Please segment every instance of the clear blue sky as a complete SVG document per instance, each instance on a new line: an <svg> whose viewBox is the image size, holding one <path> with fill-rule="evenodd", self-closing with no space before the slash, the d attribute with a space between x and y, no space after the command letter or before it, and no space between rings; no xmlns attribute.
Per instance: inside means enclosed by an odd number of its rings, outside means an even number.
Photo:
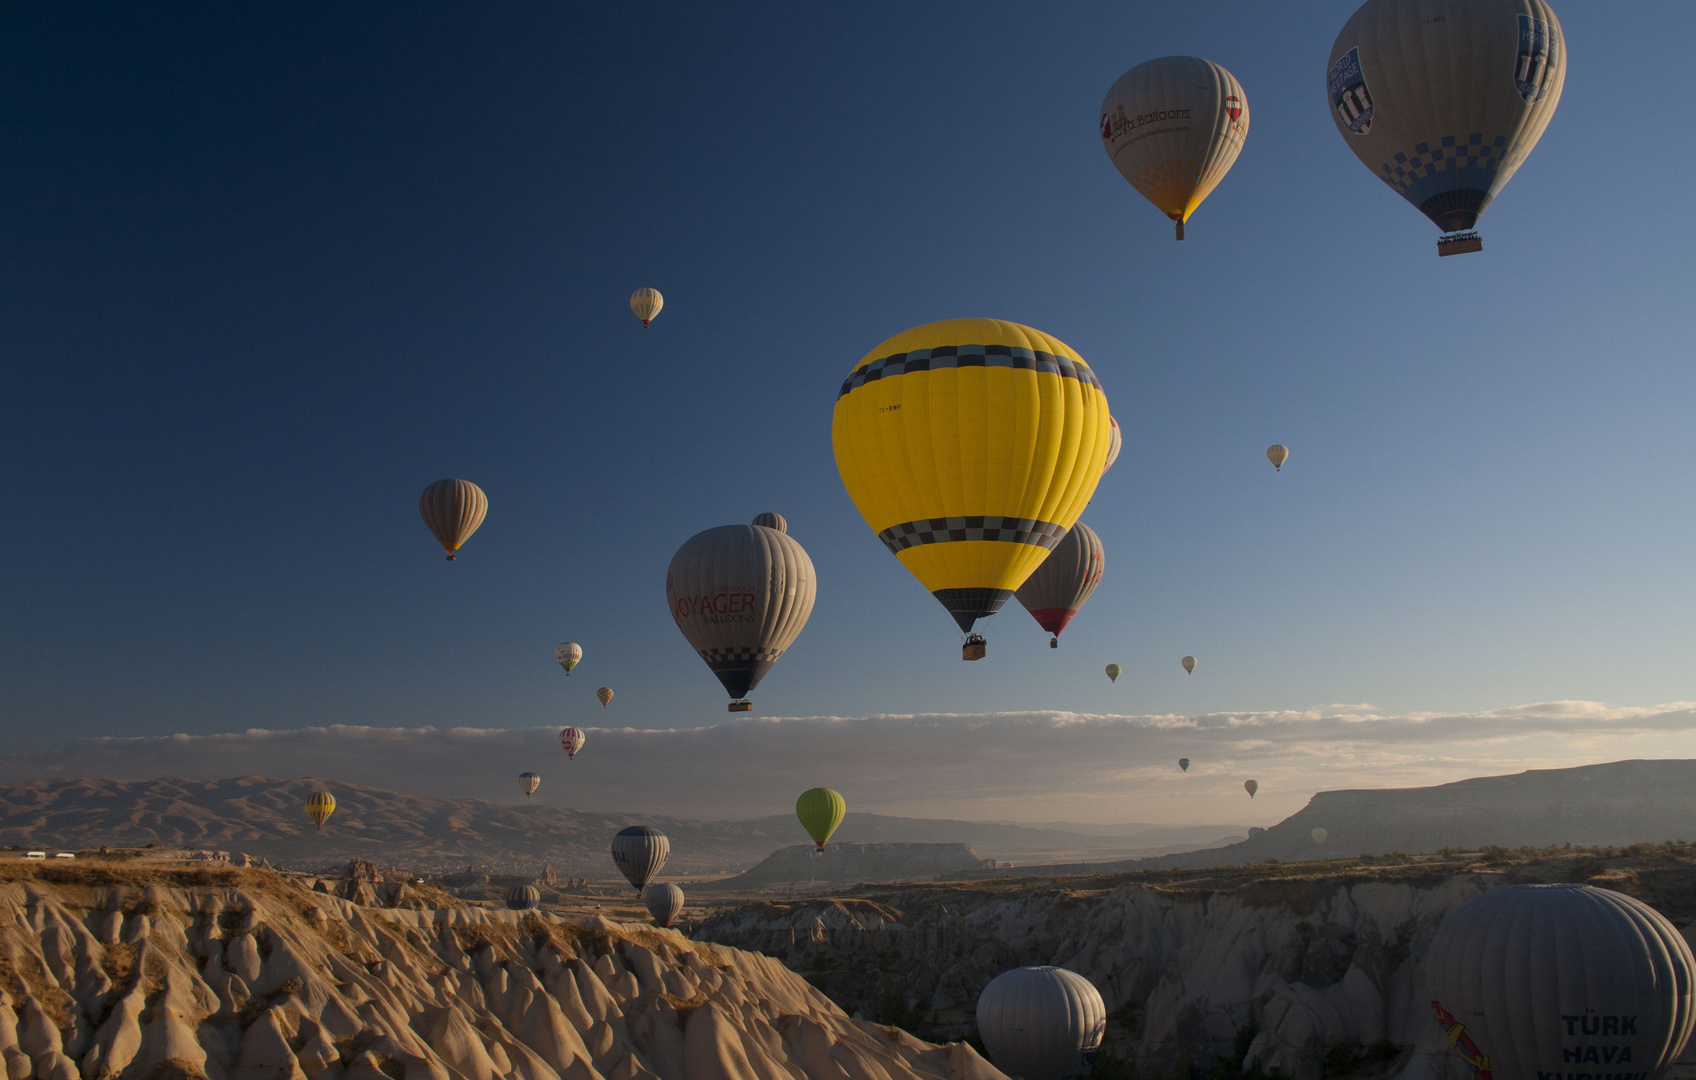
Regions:
<svg viewBox="0 0 1696 1080"><path fill-rule="evenodd" d="M819 601L807 631L754 695L761 716L1058 709L1121 713L1269 710L1363 701L1385 711L1476 710L1573 697L1631 706L1696 697L1696 450L1690 138L1684 82L1696 5L1557 2L1571 54L1565 95L1546 137L1482 222L1484 253L1438 261L1433 227L1358 164L1334 130L1323 95L1324 61L1353 4L853 4L811 1L760 5L168 4L8 5L0 15L0 441L7 493L0 570L0 737L22 749L85 734L204 732L315 724L684 726L726 720L723 690L671 625L662 594L669 555L694 531L780 510L818 567ZM989 659L963 665L952 621L868 531L839 485L828 438L835 388L864 351L911 324L978 314L1030 323L1062 338L1093 363L1126 432L1125 451L1084 518L1106 542L1107 577L1057 649L1015 605L987 624ZM1100 96L1128 66L1172 52L1216 59L1246 86L1253 126L1234 170L1192 220L1186 242L1115 173L1095 135ZM449 475L475 480L490 496L488 521L451 565L415 510L423 485ZM664 291L665 312L644 332L625 304L641 284ZM587 654L568 682L550 657L569 638ZM1293 448L1281 475L1261 455L1273 441ZM603 682L619 694L604 714L592 697Z"/></svg>

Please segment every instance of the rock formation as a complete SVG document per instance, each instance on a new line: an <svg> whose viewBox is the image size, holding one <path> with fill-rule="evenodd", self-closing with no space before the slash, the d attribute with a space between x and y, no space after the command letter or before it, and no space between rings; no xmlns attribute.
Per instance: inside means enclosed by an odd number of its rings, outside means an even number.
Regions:
<svg viewBox="0 0 1696 1080"><path fill-rule="evenodd" d="M662 1080L995 1080L1002 1076L963 1044L933 1047L897 1030L851 1020L820 993L772 959L650 928L465 907L429 910L369 908L257 871L198 869L198 878L91 865L19 874L0 888L0 1058L7 1080L122 1080L182 1077L212 1080Z"/></svg>
<svg viewBox="0 0 1696 1080"><path fill-rule="evenodd" d="M968 845L951 843L832 843L821 852L811 843L781 848L744 874L697 887L728 891L748 891L782 885L814 883L838 885L863 882L922 881L936 880L941 876L980 872L995 865L993 860L980 858Z"/></svg>

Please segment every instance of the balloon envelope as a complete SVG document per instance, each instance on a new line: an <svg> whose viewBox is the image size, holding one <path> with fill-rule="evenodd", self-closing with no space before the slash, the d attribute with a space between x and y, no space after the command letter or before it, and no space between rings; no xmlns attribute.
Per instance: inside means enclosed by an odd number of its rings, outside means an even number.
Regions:
<svg viewBox="0 0 1696 1080"><path fill-rule="evenodd" d="M653 827L640 825L627 827L615 835L610 848L614 863L639 893L663 867L669 853L669 841L665 835Z"/></svg>
<svg viewBox="0 0 1696 1080"><path fill-rule="evenodd" d="M723 526L698 533L683 544L671 560L666 579L666 600L676 626L734 700L743 698L754 689L805 627L816 598L816 577L811 559L796 540L776 528L756 524Z"/></svg>
<svg viewBox="0 0 1696 1080"><path fill-rule="evenodd" d="M1192 673L1197 664L1195 656L1186 656L1181 659L1181 664L1187 673Z"/></svg>
<svg viewBox="0 0 1696 1080"><path fill-rule="evenodd" d="M315 791L308 796L305 803L306 812L308 817L319 830L336 808L336 801L331 793L324 791Z"/></svg>
<svg viewBox="0 0 1696 1080"><path fill-rule="evenodd" d="M1120 665L1113 663L1105 666L1105 672L1111 682L1116 682L1117 677L1122 673L1122 669Z"/></svg>
<svg viewBox="0 0 1696 1080"><path fill-rule="evenodd" d="M1683 1050L1696 1023L1691 999L1696 961L1679 931L1655 910L1631 897L1587 885L1518 885L1493 890L1460 906L1441 923L1419 970L1430 993L1434 1017L1455 1050L1474 1064L1486 1056L1491 1074L1500 1080L1535 1080L1586 1071L1656 1080Z"/></svg>
<svg viewBox="0 0 1696 1080"><path fill-rule="evenodd" d="M560 733L560 741L562 748L568 753L568 759L574 758L575 754L581 750L586 741L586 734L581 730L574 727L566 727Z"/></svg>
<svg viewBox="0 0 1696 1080"><path fill-rule="evenodd" d="M787 533L787 520L781 515L773 512L764 512L754 517L752 525L771 528L781 533Z"/></svg>
<svg viewBox="0 0 1696 1080"><path fill-rule="evenodd" d="M1250 795L1251 799L1256 795L1259 786L1257 781L1253 779L1249 779L1244 782L1244 789Z"/></svg>
<svg viewBox="0 0 1696 1080"><path fill-rule="evenodd" d="M993 1065L1009 1076L1029 1080L1071 1080L1082 1075L1105 1033L1105 1005L1097 989L1084 977L1059 967L1020 967L999 975L983 989L976 1006L976 1023Z"/></svg>
<svg viewBox="0 0 1696 1080"><path fill-rule="evenodd" d="M1288 459L1289 451L1287 447L1280 444L1274 444L1267 449L1266 455L1277 471L1281 471L1281 465Z"/></svg>
<svg viewBox="0 0 1696 1080"><path fill-rule="evenodd" d="M668 928L684 908L685 898L683 890L675 884L650 884L643 893L644 903L657 925Z"/></svg>
<svg viewBox="0 0 1696 1080"><path fill-rule="evenodd" d="M636 290L630 298L630 308L640 319L645 328L659 312L663 306L663 297L659 291L650 287L643 287Z"/></svg>
<svg viewBox="0 0 1696 1080"><path fill-rule="evenodd" d="M1177 238L1183 240L1183 223L1225 176L1241 151L1251 120L1242 85L1225 69L1212 61L1190 56L1169 56L1148 61L1123 74L1109 90L1101 106L1100 131L1103 146L1117 170L1135 189L1178 225Z"/></svg>
<svg viewBox="0 0 1696 1080"><path fill-rule="evenodd" d="M539 890L533 886L527 885L522 885L513 888L508 894L506 900L507 907L512 910L528 910L538 908L542 902Z"/></svg>
<svg viewBox="0 0 1696 1080"><path fill-rule="evenodd" d="M942 603L963 632L999 609L1077 521L1099 481L1111 440L1107 399L1092 369L1065 344L1039 330L1000 320L960 319L923 325L886 340L861 359L843 383L834 410L832 432L835 459L844 485L866 523L895 557Z"/></svg>
<svg viewBox="0 0 1696 1080"><path fill-rule="evenodd" d="M844 798L834 790L820 787L807 790L796 800L796 816L821 851L830 837L842 822L846 811Z"/></svg>
<svg viewBox="0 0 1696 1080"><path fill-rule="evenodd" d="M567 642L556 647L555 658L565 671L568 676L574 667L580 662L583 655L581 647L575 643Z"/></svg>
<svg viewBox="0 0 1696 1080"><path fill-rule="evenodd" d="M597 689L596 695L604 709L614 697L614 691L609 686L603 686Z"/></svg>
<svg viewBox="0 0 1696 1080"><path fill-rule="evenodd" d="M476 484L460 479L444 479L429 485L420 496L419 509L425 524L447 553L448 560L454 560L458 549L479 528L487 513L488 503L485 493Z"/></svg>
<svg viewBox="0 0 1696 1080"><path fill-rule="evenodd" d="M540 782L540 776L533 772L524 772L519 775L519 786L526 796L532 795L539 786Z"/></svg>
<svg viewBox="0 0 1696 1080"><path fill-rule="evenodd" d="M1328 99L1336 129L1362 164L1446 232L1471 229L1539 140L1560 100L1566 67L1565 43L1559 21L1544 0L1368 0L1346 22L1331 50L1327 74Z"/></svg>
<svg viewBox="0 0 1696 1080"><path fill-rule="evenodd" d="M1190 766L1190 759L1186 758L1181 758L1177 761L1181 771L1187 772L1187 771Z"/></svg>
<svg viewBox="0 0 1696 1080"><path fill-rule="evenodd" d="M1310 835L1316 844L1323 844L1328 838L1328 832L1324 827L1313 828Z"/></svg>
<svg viewBox="0 0 1696 1080"><path fill-rule="evenodd" d="M1054 635L1054 642L1099 585L1104 571L1104 548L1098 535L1084 523L1078 522L1067 533L1048 556L1015 592L1016 597L1043 629Z"/></svg>

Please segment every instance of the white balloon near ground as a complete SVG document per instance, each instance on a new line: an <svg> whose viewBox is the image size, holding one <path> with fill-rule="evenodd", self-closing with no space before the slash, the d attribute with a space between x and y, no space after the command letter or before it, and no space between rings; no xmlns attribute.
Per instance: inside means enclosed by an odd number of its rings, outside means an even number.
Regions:
<svg viewBox="0 0 1696 1080"><path fill-rule="evenodd" d="M1696 1023L1691 990L1696 982L1696 960L1679 930L1651 907L1623 894L1584 885L1517 885L1493 890L1461 906L1443 920L1422 965L1434 1020L1456 1052L1473 1064L1484 1057L1495 1080L1536 1080L1584 1073L1656 1080L1683 1051Z"/></svg>
<svg viewBox="0 0 1696 1080"><path fill-rule="evenodd" d="M1072 1080L1083 1075L1105 1033L1106 1005L1095 987L1082 976L1060 967L1021 967L1000 974L983 989L976 1006L976 1025L993 1064L1008 1076L1026 1080Z"/></svg>
<svg viewBox="0 0 1696 1080"><path fill-rule="evenodd" d="M674 883L650 884L644 891L643 896L644 903L657 925L661 927L669 927L681 912L684 906L685 898L683 890Z"/></svg>

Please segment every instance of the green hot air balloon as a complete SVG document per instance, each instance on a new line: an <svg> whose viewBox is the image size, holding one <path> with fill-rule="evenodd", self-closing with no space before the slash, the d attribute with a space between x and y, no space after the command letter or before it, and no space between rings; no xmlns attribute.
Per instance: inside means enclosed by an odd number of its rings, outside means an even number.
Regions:
<svg viewBox="0 0 1696 1080"><path fill-rule="evenodd" d="M830 837L843 821L846 810L845 801L841 795L832 789L820 787L807 790L799 797L796 804L796 814L801 823L821 852Z"/></svg>

